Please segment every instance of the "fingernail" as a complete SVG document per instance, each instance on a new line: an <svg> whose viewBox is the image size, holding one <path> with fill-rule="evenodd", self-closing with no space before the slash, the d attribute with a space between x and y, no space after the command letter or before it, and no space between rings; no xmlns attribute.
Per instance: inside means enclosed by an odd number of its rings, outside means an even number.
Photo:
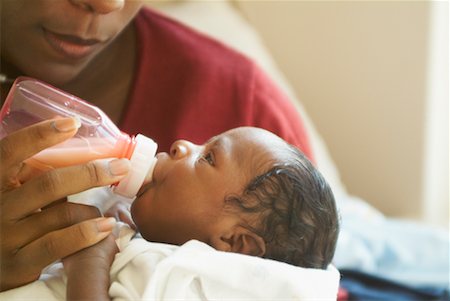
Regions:
<svg viewBox="0 0 450 301"><path fill-rule="evenodd" d="M58 119L52 122L52 125L57 131L62 132L69 132L74 130L80 128L81 124L80 118L76 116L72 118L70 118Z"/></svg>
<svg viewBox="0 0 450 301"><path fill-rule="evenodd" d="M111 232L114 227L116 223L116 222L115 218L111 217L105 218L104 217L96 219L97 228L99 232Z"/></svg>
<svg viewBox="0 0 450 301"><path fill-rule="evenodd" d="M117 176L123 175L128 173L130 169L130 164L129 160L125 159L117 159L109 162L108 167L109 165L109 170L112 175Z"/></svg>

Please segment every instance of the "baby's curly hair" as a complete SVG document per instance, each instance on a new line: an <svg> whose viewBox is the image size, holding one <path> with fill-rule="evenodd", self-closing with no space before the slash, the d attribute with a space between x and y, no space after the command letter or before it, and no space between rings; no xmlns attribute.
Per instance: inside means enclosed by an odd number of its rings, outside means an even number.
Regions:
<svg viewBox="0 0 450 301"><path fill-rule="evenodd" d="M260 222L258 226L243 225L264 239L266 246L264 257L307 268L326 269L333 257L335 251L339 229L339 219L333 194L328 184L320 173L298 149L288 144L288 158L282 162L275 162L270 170L252 179L241 195L229 195L226 199L227 203L237 205L241 212L253 215L257 215Z"/></svg>

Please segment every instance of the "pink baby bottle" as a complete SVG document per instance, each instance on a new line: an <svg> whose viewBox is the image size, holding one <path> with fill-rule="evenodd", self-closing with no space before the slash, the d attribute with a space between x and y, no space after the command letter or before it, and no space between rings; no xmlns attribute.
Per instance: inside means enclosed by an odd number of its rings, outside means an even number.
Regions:
<svg viewBox="0 0 450 301"><path fill-rule="evenodd" d="M36 168L43 170L84 163L94 159L111 158L129 158L131 165L131 169L128 175L113 188L114 193L130 198L134 198L145 179L151 177L156 161L155 157L157 145L153 140L143 135L131 136L120 131L108 117L98 108L76 97L35 79L23 77L19 77L14 83L0 112L0 139L15 131L38 122L59 117L74 117L78 119L81 125L74 137L64 142L42 151L30 158L26 162Z"/></svg>

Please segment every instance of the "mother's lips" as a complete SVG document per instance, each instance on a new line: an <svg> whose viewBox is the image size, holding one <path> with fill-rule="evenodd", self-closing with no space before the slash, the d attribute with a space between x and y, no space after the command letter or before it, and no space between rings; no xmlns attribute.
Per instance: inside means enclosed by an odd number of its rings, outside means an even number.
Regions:
<svg viewBox="0 0 450 301"><path fill-rule="evenodd" d="M53 49L67 57L74 59L80 59L92 53L95 49L102 41L95 39L84 39L76 36L70 35L61 34L57 33L44 29L44 35L47 41Z"/></svg>
<svg viewBox="0 0 450 301"><path fill-rule="evenodd" d="M66 35L54 33L50 33L52 34L60 39L61 39L74 44L85 45L87 46L96 44L100 42L100 40L94 39L83 39L79 37L71 35Z"/></svg>

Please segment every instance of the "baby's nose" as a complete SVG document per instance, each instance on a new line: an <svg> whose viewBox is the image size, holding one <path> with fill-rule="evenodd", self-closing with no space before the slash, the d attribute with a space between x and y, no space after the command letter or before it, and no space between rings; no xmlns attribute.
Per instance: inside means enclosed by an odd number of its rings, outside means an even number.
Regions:
<svg viewBox="0 0 450 301"><path fill-rule="evenodd" d="M187 141L183 140L177 140L177 141L173 143L170 149L170 157L173 159L180 159L188 155L190 151L190 147L191 143Z"/></svg>

